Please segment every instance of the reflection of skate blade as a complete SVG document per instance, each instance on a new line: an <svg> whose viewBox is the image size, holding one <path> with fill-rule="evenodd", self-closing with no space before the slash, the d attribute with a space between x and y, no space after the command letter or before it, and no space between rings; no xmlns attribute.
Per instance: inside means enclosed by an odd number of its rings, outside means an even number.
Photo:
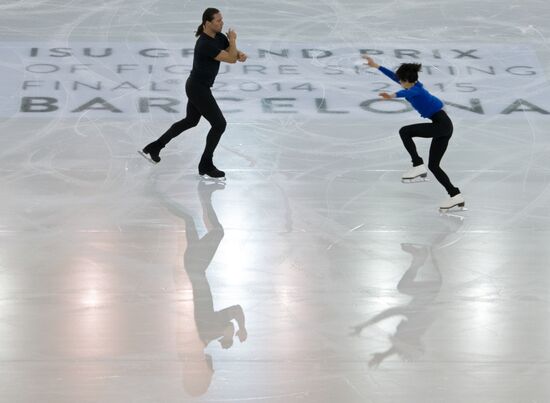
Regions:
<svg viewBox="0 0 550 403"><path fill-rule="evenodd" d="M465 216L457 214L458 213L460 213L462 211L466 211L469 209L463 208L461 209L463 210L449 211L442 211L440 208L439 213L440 217L450 217L451 219L455 219L461 222L464 221L465 217Z"/></svg>
<svg viewBox="0 0 550 403"><path fill-rule="evenodd" d="M143 151L139 150L138 149L138 153L142 156L148 161L152 164L154 165L158 164L150 158L149 155L144 153Z"/></svg>
<svg viewBox="0 0 550 403"><path fill-rule="evenodd" d="M217 190L221 190L225 189L226 183L225 181L210 181L202 179L201 179L198 186L199 192L210 193L210 194Z"/></svg>
<svg viewBox="0 0 550 403"><path fill-rule="evenodd" d="M430 180L427 178L427 174L421 174L421 175L411 178L403 178L401 179L402 183L413 183L426 182Z"/></svg>

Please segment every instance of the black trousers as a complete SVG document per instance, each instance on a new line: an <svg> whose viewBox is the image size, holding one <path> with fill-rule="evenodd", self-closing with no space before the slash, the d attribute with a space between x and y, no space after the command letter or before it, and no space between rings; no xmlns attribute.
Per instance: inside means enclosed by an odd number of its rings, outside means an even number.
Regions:
<svg viewBox="0 0 550 403"><path fill-rule="evenodd" d="M453 185L445 172L441 169L440 164L452 135L453 131L453 126L450 119L444 110L439 111L429 118L433 123L425 123L406 126L400 129L399 133L406 149L409 153L412 159L413 166L417 166L423 164L422 158L418 155L416 146L413 140L414 137L433 138L430 146L428 167L435 177L445 188L448 193L451 197L460 193L460 190Z"/></svg>
<svg viewBox="0 0 550 403"><path fill-rule="evenodd" d="M206 139L206 145L201 160L201 164L210 165L212 162L213 155L221 137L226 128L227 123L217 103L212 94L210 87L189 78L186 82L185 89L188 100L185 118L173 124L156 142L163 147L171 140L190 128L197 126L202 115L210 123L211 127Z"/></svg>

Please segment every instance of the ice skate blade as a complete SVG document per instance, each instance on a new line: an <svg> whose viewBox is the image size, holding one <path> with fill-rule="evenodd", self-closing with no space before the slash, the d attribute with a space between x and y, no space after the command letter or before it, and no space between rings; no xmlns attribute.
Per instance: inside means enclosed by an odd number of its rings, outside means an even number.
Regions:
<svg viewBox="0 0 550 403"><path fill-rule="evenodd" d="M418 176L420 177L410 178L403 178L401 179L402 183L408 184L413 183L417 183L430 181L428 180L430 179L425 176Z"/></svg>
<svg viewBox="0 0 550 403"><path fill-rule="evenodd" d="M450 207L440 207L439 210L440 213L445 213L454 212L465 211L469 210L465 207L465 203L461 203Z"/></svg>
<svg viewBox="0 0 550 403"><path fill-rule="evenodd" d="M149 157L149 156L142 151L140 150L138 150L138 153L148 161L152 164L155 165L158 163L154 161Z"/></svg>
<svg viewBox="0 0 550 403"><path fill-rule="evenodd" d="M199 174L199 177L201 181L208 182L222 182L222 183L226 181L226 176L218 178L210 177L209 175L205 174Z"/></svg>

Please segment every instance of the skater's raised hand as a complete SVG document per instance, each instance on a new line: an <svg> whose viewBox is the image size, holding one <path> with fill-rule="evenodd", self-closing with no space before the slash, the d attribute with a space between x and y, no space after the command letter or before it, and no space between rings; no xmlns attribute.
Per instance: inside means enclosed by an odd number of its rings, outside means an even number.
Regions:
<svg viewBox="0 0 550 403"><path fill-rule="evenodd" d="M236 32L232 29L230 28L227 33L228 40L231 41L236 41L237 37L237 36Z"/></svg>
<svg viewBox="0 0 550 403"><path fill-rule="evenodd" d="M369 67L378 68L380 65L375 62L369 55L365 54L362 57L368 62L366 63Z"/></svg>

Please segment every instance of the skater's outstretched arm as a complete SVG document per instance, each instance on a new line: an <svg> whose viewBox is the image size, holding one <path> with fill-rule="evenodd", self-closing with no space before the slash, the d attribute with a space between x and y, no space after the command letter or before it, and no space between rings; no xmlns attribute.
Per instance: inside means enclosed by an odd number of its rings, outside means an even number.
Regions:
<svg viewBox="0 0 550 403"><path fill-rule="evenodd" d="M382 66L377 63L369 56L365 54L363 57L367 62L367 66L375 68L379 70L393 81L397 83L401 83L400 82L396 74L390 70Z"/></svg>

